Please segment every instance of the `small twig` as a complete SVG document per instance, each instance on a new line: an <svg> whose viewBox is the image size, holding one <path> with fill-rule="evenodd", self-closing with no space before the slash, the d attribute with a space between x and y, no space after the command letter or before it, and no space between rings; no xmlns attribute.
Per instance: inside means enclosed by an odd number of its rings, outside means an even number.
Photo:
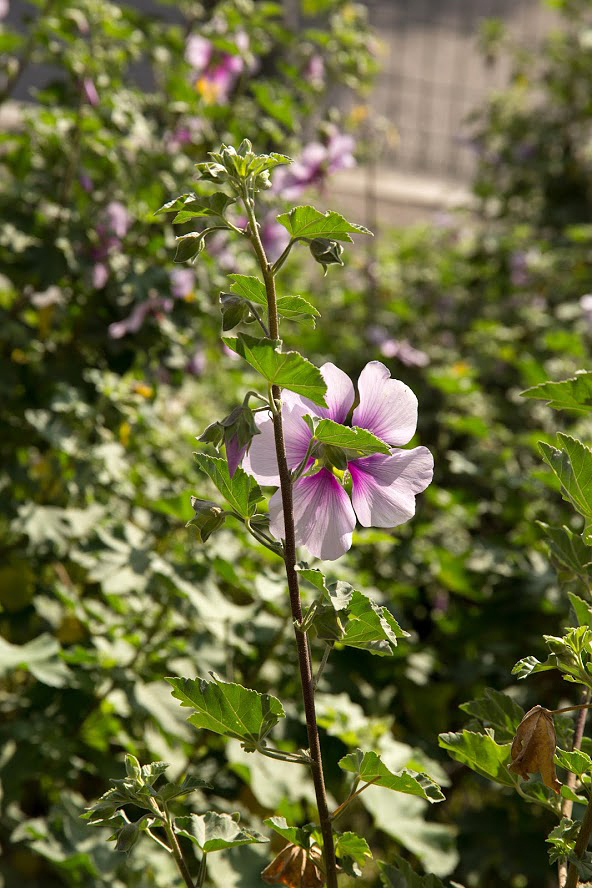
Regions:
<svg viewBox="0 0 592 888"><path fill-rule="evenodd" d="M313 683L314 690L316 690L325 668L329 657L332 651L334 646L334 642L328 642L326 646Z"/></svg>
<svg viewBox="0 0 592 888"><path fill-rule="evenodd" d="M346 800L338 806L330 816L331 821L335 820L355 798L356 798L366 789L370 786L376 783L379 777L377 777L366 783L356 791L350 794Z"/></svg>
<svg viewBox="0 0 592 888"><path fill-rule="evenodd" d="M269 330L251 301L244 299L249 308L252 313L259 324L264 334L268 338L270 338Z"/></svg>
<svg viewBox="0 0 592 888"><path fill-rule="evenodd" d="M272 266L272 271L274 275L279 271L288 257L291 250L297 239L291 239L289 243L280 256Z"/></svg>
<svg viewBox="0 0 592 888"><path fill-rule="evenodd" d="M308 756L295 753L291 753L265 746L257 746L256 748L258 752L270 758L298 764L311 765L312 759Z"/></svg>
<svg viewBox="0 0 592 888"><path fill-rule="evenodd" d="M582 710L586 710L592 708L592 703L585 703L561 708L548 711L552 714L556 714L571 711ZM590 693L588 690L585 695L589 697ZM574 740L575 743L575 737ZM581 738L580 741L581 744Z"/></svg>

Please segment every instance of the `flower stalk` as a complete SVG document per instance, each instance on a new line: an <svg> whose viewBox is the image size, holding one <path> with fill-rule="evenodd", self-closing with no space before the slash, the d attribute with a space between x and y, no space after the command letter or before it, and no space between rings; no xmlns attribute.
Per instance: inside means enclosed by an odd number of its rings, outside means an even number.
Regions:
<svg viewBox="0 0 592 888"><path fill-rule="evenodd" d="M323 837L323 851L327 888L337 888L337 870L332 825L327 801L322 758L315 707L313 674L307 636L297 628L303 618L298 578L296 567L297 562L295 536L291 473L287 461L281 410L272 410L274 436L284 515L285 531L283 555L295 635L311 762L310 766L315 790L321 833ZM243 200L248 219L248 233L262 272L267 297L269 337L273 340L279 340L279 322L275 281L276 269L268 261L259 233L252 197L245 186L243 190ZM271 402L274 406L280 401L281 393L279 386L273 385Z"/></svg>

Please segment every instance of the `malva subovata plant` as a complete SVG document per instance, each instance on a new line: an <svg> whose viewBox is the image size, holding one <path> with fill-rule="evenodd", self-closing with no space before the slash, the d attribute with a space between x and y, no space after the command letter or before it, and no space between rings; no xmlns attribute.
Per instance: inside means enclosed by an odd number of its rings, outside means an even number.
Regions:
<svg viewBox="0 0 592 888"><path fill-rule="evenodd" d="M539 442L541 454L560 486L562 496L584 520L584 528L578 533L568 527L553 527L540 522L558 578L560 588L568 597L571 607L569 626L561 636L543 636L549 656L542 662L533 656L524 657L515 666L512 673L520 679L545 671L558 670L566 682L580 686L580 702L549 710L537 704L525 714L511 696L489 689L483 698L464 704L462 708L486 727L485 733L472 730L440 735L440 743L454 759L467 765L478 773L515 790L527 801L544 807L554 814L558 822L548 835L550 863L557 863L559 888L574 888L592 878L592 854L587 850L592 834L592 742L585 735L585 724L592 691L592 450L575 437L560 433L555 446L545 441ZM566 409L581 415L592 412L592 372L582 372L570 379L539 384L523 392L526 397L547 401L554 409ZM572 819L574 803L584 807L581 819ZM563 784L557 777L556 766L566 773ZM577 712L575 723L563 713Z"/></svg>
<svg viewBox="0 0 592 888"><path fill-rule="evenodd" d="M212 423L199 438L205 449L196 455L198 466L217 489L221 502L193 496L193 524L202 543L231 519L241 522L256 540L283 560L295 638L309 748L292 753L272 746L269 733L285 714L280 700L211 675L209 679L169 678L175 697L192 710L191 724L240 741L244 749L311 770L319 821L302 828L288 825L283 818L270 818L264 822L290 843L261 875L268 884L300 885L305 873L308 885L336 888L339 869L356 875L371 852L363 836L335 831L335 821L358 795L374 784L437 802L444 797L436 783L424 773L392 772L374 751L355 750L338 763L353 778L349 794L332 813L329 808L315 707L315 688L335 644L361 648L385 656L405 634L389 611L344 582L328 582L320 570L298 560L299 545L321 560L336 560L350 548L355 525L391 528L411 519L415 511L415 498L432 480L433 460L428 448L399 449L413 438L417 421L417 399L407 386L391 377L386 366L373 360L361 371L356 392L350 378L330 362L319 369L296 351L283 348L279 321L317 318L319 311L302 297L277 294L276 279L295 244L305 244L322 268L342 263L343 243L352 242L352 233L371 234L332 210L326 213L301 205L277 217L290 236L284 251L273 264L265 253L257 219L256 194L271 184L272 170L291 161L281 154L256 155L247 139L237 149L223 145L209 162L197 164L199 178L221 189L209 194L190 192L168 202L159 212L174 213L173 224L205 222L205 227L178 236L176 261L193 261L206 246L209 234L222 230L248 241L255 255L262 278L233 273L230 292L220 294L223 333L248 322L257 325L260 336L240 331L234 336L222 336L226 347L240 356L260 375L261 391L248 391L242 403L227 416ZM128 755L126 775L86 815L93 823L106 824L123 817L114 835L119 849L128 851L143 831L166 847L173 856L187 888L204 885L207 853L266 839L239 826L229 815L210 813L175 819L168 803L194 788L185 784L156 785L164 767L161 762L143 767ZM201 852L197 873L192 875L177 836L187 837ZM125 803L138 804L148 812L138 822L125 822ZM301 596L301 582L314 590L315 597L305 611ZM320 644L319 667L313 670L312 640ZM261 486L276 488L265 511Z"/></svg>

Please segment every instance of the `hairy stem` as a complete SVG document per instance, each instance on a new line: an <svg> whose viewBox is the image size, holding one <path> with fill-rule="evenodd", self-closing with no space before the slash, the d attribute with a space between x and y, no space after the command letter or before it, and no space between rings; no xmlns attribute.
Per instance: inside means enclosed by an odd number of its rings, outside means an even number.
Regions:
<svg viewBox="0 0 592 888"><path fill-rule="evenodd" d="M187 888L194 888L194 883L184 858L168 812L165 812L165 816L163 821L163 825L169 841L172 853L180 873Z"/></svg>
<svg viewBox="0 0 592 888"><path fill-rule="evenodd" d="M590 706L590 691L586 689L583 699L583 703L578 706L572 708L580 710L578 716L575 727L572 746L572 750L579 750L581 747L587 715L587 711ZM568 877L568 868L566 860L561 860L558 866L558 878L560 888L566 885ZM571 818L573 807L573 801L570 799L563 799L561 810L562 817ZM566 785L573 790L576 782L576 775L570 772L567 775ZM567 707L554 712L562 712L573 707Z"/></svg>
<svg viewBox="0 0 592 888"><path fill-rule="evenodd" d="M579 831L574 850L575 857L582 858L588 846L592 832L592 799L590 799L583 819ZM565 888L577 888L579 882L578 871L574 863L570 861L567 877L565 884Z"/></svg>
<svg viewBox="0 0 592 888"><path fill-rule="evenodd" d="M296 551L291 474L287 462L281 410L272 412L274 434L284 518L285 536L283 553L292 615L295 626L295 634L311 761L310 765L314 784L322 836L326 878L328 888L337 888L337 873L332 826L327 800L321 750L315 709L314 686L309 649L306 635L297 628L302 621L302 609L296 565ZM252 199L245 190L243 197L249 223L249 234L262 271L268 301L268 323L271 340L279 340L279 323L275 282L275 270L269 263L260 238ZM279 402L281 395L280 386L272 386L272 402Z"/></svg>

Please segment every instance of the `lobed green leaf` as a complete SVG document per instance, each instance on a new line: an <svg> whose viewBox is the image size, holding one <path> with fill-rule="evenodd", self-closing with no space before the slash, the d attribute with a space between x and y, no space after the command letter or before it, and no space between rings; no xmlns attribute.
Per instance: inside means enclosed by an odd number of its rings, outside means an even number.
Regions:
<svg viewBox="0 0 592 888"><path fill-rule="evenodd" d="M173 696L185 706L192 708L195 713L188 719L195 727L205 729L255 745L264 738L285 714L283 707L278 699L268 694L262 694L237 684L223 681L212 673L212 680L172 678L166 679L173 688Z"/></svg>
<svg viewBox="0 0 592 888"><path fill-rule="evenodd" d="M539 442L539 447L545 461L553 471L561 483L563 498L572 504L583 516L585 520L584 541L592 545L592 451L578 440L560 433L558 439L561 445L560 450L544 442Z"/></svg>
<svg viewBox="0 0 592 888"><path fill-rule="evenodd" d="M572 378L557 382L546 382L532 387L521 393L524 397L543 400L547 401L549 407L556 409L570 409L587 412L592 411L592 372L582 372Z"/></svg>
<svg viewBox="0 0 592 888"><path fill-rule="evenodd" d="M430 802L444 801L444 796L436 782L426 774L405 769L397 773L392 772L382 761L379 755L372 751L363 753L359 748L347 755L338 762L339 766L344 770L352 773L361 781L399 792L419 797Z"/></svg>
<svg viewBox="0 0 592 888"><path fill-rule="evenodd" d="M212 457L202 453L196 453L195 458L200 469L208 475L216 487L233 509L243 518L249 518L256 512L256 505L264 498L256 481L242 469L238 467L231 478L226 460L218 457Z"/></svg>
<svg viewBox="0 0 592 888"><path fill-rule="evenodd" d="M282 340L259 339L240 332L236 338L224 338L223 340L229 348L239 354L262 376L271 384L293 391L307 398L317 405L326 407L326 384L319 370L311 363L297 352L293 351L281 352Z"/></svg>
<svg viewBox="0 0 592 888"><path fill-rule="evenodd" d="M268 838L255 831L241 827L238 822L238 814L234 816L209 811L204 815L192 814L188 817L178 817L175 821L175 832L187 838L196 845L203 853L210 853L244 845L269 842Z"/></svg>
<svg viewBox="0 0 592 888"><path fill-rule="evenodd" d="M347 242L353 242L350 233L354 232L371 235L370 231L362 225L348 222L343 216L336 212L330 211L323 213L310 206L301 206L277 217L277 221L285 227L293 239L299 238L310 239L321 237L331 240L339 240Z"/></svg>

